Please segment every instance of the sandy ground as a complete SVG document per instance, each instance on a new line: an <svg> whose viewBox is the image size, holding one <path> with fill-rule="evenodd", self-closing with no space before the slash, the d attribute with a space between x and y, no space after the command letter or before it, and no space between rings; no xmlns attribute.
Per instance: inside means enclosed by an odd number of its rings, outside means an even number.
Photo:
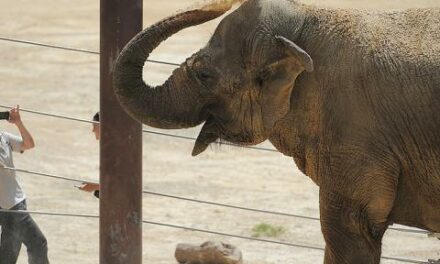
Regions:
<svg viewBox="0 0 440 264"><path fill-rule="evenodd" d="M290 158L274 153L228 147L212 148L197 158L190 157L192 142L153 135L144 135L144 188L153 191L256 208L313 216L318 216L318 188L306 177L299 172ZM99 59L97 55L84 54L0 41L0 104L7 105L18 103L24 108L87 119L99 108ZM0 36L92 50L99 50L99 1L36 0L0 0ZM275 239L287 242L324 246L318 222L196 204L183 201L144 195L144 219L148 220L247 236L251 235L254 226L263 222L284 227L287 231ZM22 113L23 118L36 140L37 148L15 158L17 167L37 171L93 180L98 180L98 145L91 132L91 125L32 114ZM246 263L262 264L275 263L322 263L323 252L218 236L144 224L143 239L143 263L175 263L173 255L176 244L180 242L200 243L210 238L232 243L241 249ZM49 241L51 263L98 263L98 220L92 219L34 216ZM27 193L30 210L92 214L98 214L98 200L91 195L76 190L72 183L19 173ZM420 235L388 231L385 236L383 248L384 255L424 260L440 257L440 242ZM218 19L199 27L185 30L165 43L153 54L152 59L180 62L204 45L217 24ZM394 1L315 0L310 2L331 6L382 9L396 9L410 7L440 6L438 0ZM144 0L144 26L146 26L194 3L190 0L172 0L168 1ZM152 83L162 82L174 67L148 64L145 79ZM196 136L197 129L170 131L175 134ZM16 132L15 128L3 121L0 125L0 129ZM26 253L23 249L18 263L26 263ZM382 263L400 263L383 259Z"/></svg>

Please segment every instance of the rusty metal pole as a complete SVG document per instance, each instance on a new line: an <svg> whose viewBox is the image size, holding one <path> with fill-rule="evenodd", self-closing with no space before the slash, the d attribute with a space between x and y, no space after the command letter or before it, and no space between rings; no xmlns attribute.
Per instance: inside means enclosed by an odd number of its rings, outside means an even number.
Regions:
<svg viewBox="0 0 440 264"><path fill-rule="evenodd" d="M119 53L127 42L142 29L142 0L100 0L100 119L101 132L100 147L100 181L101 185L100 198L100 264L142 264L142 129L141 124L133 120L123 111L114 95L112 85L112 68Z"/></svg>

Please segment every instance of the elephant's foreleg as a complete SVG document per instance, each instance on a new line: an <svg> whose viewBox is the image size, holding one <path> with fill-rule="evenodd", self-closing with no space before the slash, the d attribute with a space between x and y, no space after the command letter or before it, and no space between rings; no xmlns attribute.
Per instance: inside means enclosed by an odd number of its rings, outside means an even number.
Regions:
<svg viewBox="0 0 440 264"><path fill-rule="evenodd" d="M326 244L324 264L379 264L381 253L381 240L387 226L385 223L372 224L369 219L367 209L358 206L354 203L343 198L335 194L320 191L320 203L321 225Z"/></svg>

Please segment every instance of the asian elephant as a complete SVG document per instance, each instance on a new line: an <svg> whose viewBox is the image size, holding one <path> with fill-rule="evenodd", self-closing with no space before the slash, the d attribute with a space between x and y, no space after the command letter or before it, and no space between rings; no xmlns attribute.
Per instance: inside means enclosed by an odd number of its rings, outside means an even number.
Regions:
<svg viewBox="0 0 440 264"><path fill-rule="evenodd" d="M144 83L142 76L143 65L151 52L165 39L182 29L200 24L220 16L233 7L230 1L226 0L172 16L149 27L132 39L118 57L113 74L115 92L124 109L134 118L150 126L168 129L192 127L204 123L193 150L193 155L199 155L211 143L219 139L242 145L253 145L268 140L282 153L293 158L297 166L319 186L321 227L326 243L324 264L371 264L380 262L382 237L388 226L394 222L440 233L440 8L414 9L389 12L322 8L306 5L293 0L253 0L241 1L240 6L222 20L207 44L178 67L163 85L152 87Z"/></svg>

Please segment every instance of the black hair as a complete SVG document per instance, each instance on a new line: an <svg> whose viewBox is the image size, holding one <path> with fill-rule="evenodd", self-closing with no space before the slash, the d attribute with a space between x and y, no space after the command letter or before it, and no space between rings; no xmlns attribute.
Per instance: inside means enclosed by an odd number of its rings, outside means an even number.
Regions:
<svg viewBox="0 0 440 264"><path fill-rule="evenodd" d="M99 112L95 112L97 113L93 116L93 121L100 121L100 116Z"/></svg>

